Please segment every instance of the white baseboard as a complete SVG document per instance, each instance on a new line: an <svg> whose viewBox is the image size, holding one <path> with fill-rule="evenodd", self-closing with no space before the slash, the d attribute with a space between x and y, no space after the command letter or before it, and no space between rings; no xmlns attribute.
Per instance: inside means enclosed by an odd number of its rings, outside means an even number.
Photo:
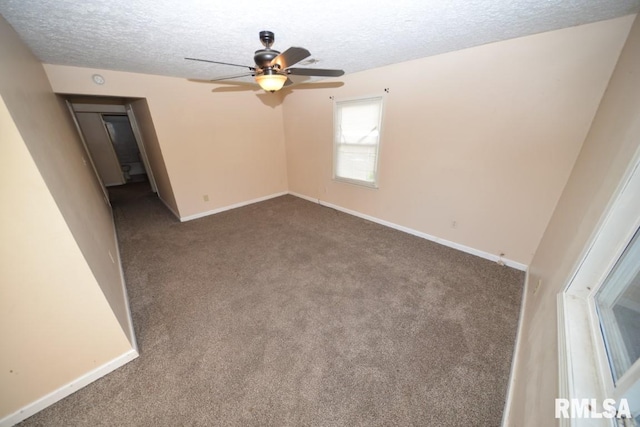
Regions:
<svg viewBox="0 0 640 427"><path fill-rule="evenodd" d="M342 212L368 220L394 229L426 239L476 256L496 262L500 262L512 268L523 271L527 271L527 265L486 252L434 236L397 224L368 215L355 211L330 203L294 192L289 192L288 194L328 207L335 209Z"/></svg>
<svg viewBox="0 0 640 427"><path fill-rule="evenodd" d="M525 278L525 282L523 287L519 317L515 343L512 359L506 398L501 425L503 427L516 424L510 424L511 408L516 380L516 375L518 362L520 359L522 343L523 326L525 313L525 309L527 301L527 294L529 287L530 274L527 270Z"/></svg>
<svg viewBox="0 0 640 427"><path fill-rule="evenodd" d="M245 206L278 197L288 194L288 192L280 192L254 199L218 208L208 211L191 215L184 217L180 217L180 221L184 222L216 214L225 211Z"/></svg>
<svg viewBox="0 0 640 427"><path fill-rule="evenodd" d="M84 375L37 400L25 406L12 414L0 419L0 427L8 427L13 426L18 423L31 416L82 388L138 357L138 352L134 349L132 349L122 355Z"/></svg>
<svg viewBox="0 0 640 427"><path fill-rule="evenodd" d="M321 203L320 199L316 199L299 193L293 192L289 192L289 194L299 198L301 198L314 203L321 204Z"/></svg>

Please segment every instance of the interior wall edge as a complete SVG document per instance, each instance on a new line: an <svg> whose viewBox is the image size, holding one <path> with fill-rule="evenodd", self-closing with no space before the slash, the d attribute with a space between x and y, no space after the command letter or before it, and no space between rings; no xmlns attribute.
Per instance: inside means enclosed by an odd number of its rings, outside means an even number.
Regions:
<svg viewBox="0 0 640 427"><path fill-rule="evenodd" d="M515 391L515 384L517 380L516 374L517 372L517 366L520 359L519 355L522 350L523 330L526 303L531 277L529 270L525 271L525 281L523 287L522 296L520 304L520 310L518 320L518 325L510 370L506 396L501 426L506 427L509 425L511 410L511 403L514 397Z"/></svg>
<svg viewBox="0 0 640 427"><path fill-rule="evenodd" d="M133 319L126 282L120 248L118 234L115 222L112 220L114 237L116 240L115 261L119 269L122 292L125 297L124 306L125 304L125 310L127 314L127 328L122 328L127 338L133 349L137 352L138 350L138 346L133 323Z"/></svg>
<svg viewBox="0 0 640 427"><path fill-rule="evenodd" d="M180 220L181 218L178 212L161 196L159 192L155 194L159 195L158 196L158 198L164 205L176 218L176 219Z"/></svg>

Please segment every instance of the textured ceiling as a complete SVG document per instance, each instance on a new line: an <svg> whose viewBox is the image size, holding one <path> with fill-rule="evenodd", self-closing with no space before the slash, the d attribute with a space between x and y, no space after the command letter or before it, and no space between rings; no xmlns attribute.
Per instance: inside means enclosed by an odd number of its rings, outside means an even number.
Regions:
<svg viewBox="0 0 640 427"><path fill-rule="evenodd" d="M640 0L398 0L382 3L369 0L285 0L271 1L239 0L227 1L192 0L0 0L0 11L42 62L192 78L212 78L242 72L241 68L185 61L183 57L196 57L253 66L253 51L262 48L258 36L260 30L275 31L276 41L273 48L282 51L291 46L301 46L311 51L312 57L300 65L324 68L341 68L350 73L501 40L617 17L640 11Z"/></svg>

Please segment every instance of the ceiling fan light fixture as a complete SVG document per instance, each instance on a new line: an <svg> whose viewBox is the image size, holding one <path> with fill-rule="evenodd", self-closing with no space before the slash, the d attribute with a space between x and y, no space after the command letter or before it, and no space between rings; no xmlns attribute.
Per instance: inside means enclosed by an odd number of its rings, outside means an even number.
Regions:
<svg viewBox="0 0 640 427"><path fill-rule="evenodd" d="M305 68L290 68L294 65L308 58L311 54L307 49L300 47L290 47L281 53L271 48L275 39L273 32L269 31L260 31L259 36L264 48L255 51L253 59L255 66L250 66L196 58L184 58L190 60L238 67L248 69L244 74L216 78L209 81L215 82L243 77L254 76L256 82L260 88L268 92L275 92L280 90L285 86L290 87L294 82L289 79L288 75L293 75L305 77L338 77L344 75L344 71L335 69ZM311 59L301 63L304 65L318 62L318 60Z"/></svg>
<svg viewBox="0 0 640 427"><path fill-rule="evenodd" d="M262 74L255 77L256 81L262 89L268 92L274 92L280 90L284 85L287 80L287 76L279 74Z"/></svg>

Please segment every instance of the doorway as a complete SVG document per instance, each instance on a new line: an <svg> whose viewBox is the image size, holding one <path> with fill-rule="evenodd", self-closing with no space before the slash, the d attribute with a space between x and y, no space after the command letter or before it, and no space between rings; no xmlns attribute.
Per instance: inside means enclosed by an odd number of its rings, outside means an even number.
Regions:
<svg viewBox="0 0 640 427"><path fill-rule="evenodd" d="M95 172L101 184L106 197L110 199L107 187L112 187L133 184L145 186L150 192L157 193L157 188L145 149L145 145L129 101L121 98L79 97L72 97L67 99L67 104L75 122L79 134L87 152Z"/></svg>
<svg viewBox="0 0 640 427"><path fill-rule="evenodd" d="M148 176L146 170L142 161L140 151L134 135L130 121L126 114L101 114L101 118L107 131L111 144L114 149L116 157L117 158L124 183L139 182L148 181Z"/></svg>

